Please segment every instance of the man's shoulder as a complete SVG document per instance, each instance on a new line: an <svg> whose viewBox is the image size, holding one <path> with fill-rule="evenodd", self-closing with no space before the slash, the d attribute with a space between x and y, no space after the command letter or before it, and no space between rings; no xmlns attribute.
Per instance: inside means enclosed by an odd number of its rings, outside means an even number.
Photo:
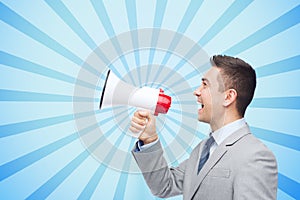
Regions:
<svg viewBox="0 0 300 200"><path fill-rule="evenodd" d="M237 148L242 151L245 156L246 159L247 156L251 157L254 155L258 155L263 156L272 157L272 159L275 159L275 157L272 151L267 147L265 143L264 143L252 133L249 133L238 142L237 141L236 148Z"/></svg>

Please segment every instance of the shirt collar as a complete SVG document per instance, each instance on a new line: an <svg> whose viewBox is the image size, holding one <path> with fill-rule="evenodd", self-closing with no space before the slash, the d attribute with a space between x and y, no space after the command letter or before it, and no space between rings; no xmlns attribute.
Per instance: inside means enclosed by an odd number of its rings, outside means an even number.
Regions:
<svg viewBox="0 0 300 200"><path fill-rule="evenodd" d="M244 118L240 118L242 119L239 119L226 125L219 129L211 133L210 135L212 135L215 140L216 144L219 145L228 137L233 133L239 129L246 124L246 122Z"/></svg>

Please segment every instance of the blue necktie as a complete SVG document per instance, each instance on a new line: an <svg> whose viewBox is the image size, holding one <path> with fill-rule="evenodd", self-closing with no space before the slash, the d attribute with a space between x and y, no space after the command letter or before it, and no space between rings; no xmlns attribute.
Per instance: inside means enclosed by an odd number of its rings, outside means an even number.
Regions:
<svg viewBox="0 0 300 200"><path fill-rule="evenodd" d="M213 137L211 135L210 137L206 142L204 147L203 148L200 159L198 167L198 174L207 160L208 160L209 156L210 149L211 147L214 143L215 142Z"/></svg>

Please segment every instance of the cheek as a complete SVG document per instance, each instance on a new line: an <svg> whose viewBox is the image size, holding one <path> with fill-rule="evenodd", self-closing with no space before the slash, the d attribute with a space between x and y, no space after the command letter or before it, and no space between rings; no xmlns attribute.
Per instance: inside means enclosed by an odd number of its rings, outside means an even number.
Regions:
<svg viewBox="0 0 300 200"><path fill-rule="evenodd" d="M207 89L206 89L202 91L201 94L202 98L206 100L207 101L212 101L212 95L211 90Z"/></svg>
<svg viewBox="0 0 300 200"><path fill-rule="evenodd" d="M218 92L213 92L215 93L211 93L211 99L212 105L217 106L222 106L224 99L224 97L222 93Z"/></svg>

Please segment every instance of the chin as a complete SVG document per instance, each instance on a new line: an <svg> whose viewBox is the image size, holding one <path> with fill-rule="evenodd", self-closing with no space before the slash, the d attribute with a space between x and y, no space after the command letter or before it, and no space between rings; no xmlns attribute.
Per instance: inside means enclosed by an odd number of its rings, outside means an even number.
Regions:
<svg viewBox="0 0 300 200"><path fill-rule="evenodd" d="M204 118L198 117L198 121L202 122L207 123L206 120L202 119Z"/></svg>
<svg viewBox="0 0 300 200"><path fill-rule="evenodd" d="M200 116L198 116L198 121L201 122L206 123L210 123L210 121Z"/></svg>

